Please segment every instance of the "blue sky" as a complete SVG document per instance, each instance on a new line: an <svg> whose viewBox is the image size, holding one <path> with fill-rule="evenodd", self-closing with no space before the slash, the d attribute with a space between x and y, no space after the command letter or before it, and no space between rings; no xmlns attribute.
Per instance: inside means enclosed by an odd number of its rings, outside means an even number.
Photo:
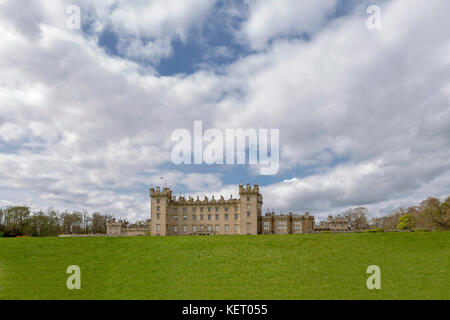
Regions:
<svg viewBox="0 0 450 320"><path fill-rule="evenodd" d="M232 17L226 13L226 10L233 6L244 12L248 12L248 6L242 1L218 1L214 3L214 8L200 29L195 31L184 41L178 37L171 40L171 44L173 52L169 57L162 59L156 63L152 63L143 59L136 60L141 64L146 64L150 65L156 69L161 76L172 76L178 74L191 74L203 68L206 63L210 68L218 67L232 63L238 59L256 53L247 44L237 40L234 35L233 32L241 27L246 21L244 16ZM117 49L118 35L113 31L111 26L107 26L100 34L98 40L98 44L113 56L124 57ZM358 2L353 0L339 0L321 23L324 25L333 20L344 16L352 12ZM281 37L287 39L298 39L306 41L310 40L310 34L302 32ZM228 50L229 55L225 56L216 54L209 54L213 49L222 47ZM89 24L83 27L83 31L90 35L91 24ZM376 2L381 5L382 1Z"/></svg>
<svg viewBox="0 0 450 320"><path fill-rule="evenodd" d="M442 197L450 194L450 134L448 37L438 30L447 30L449 3L437 0L387 0L383 1L305 0L188 1L162 0L60 1L50 6L44 1L30 1L24 6L9 0L0 2L0 133L0 206L27 204L35 208L83 209L103 211L132 220L149 218L149 185L161 183L160 176L179 194L237 196L237 184L258 182L262 187L265 207L302 212L308 210L319 219L355 206L367 206L372 216L384 215L397 208L413 205L431 195ZM249 165L174 165L170 156L174 144L170 135L179 128L192 129L195 121L203 121L204 129L280 129L280 169L276 175L263 176ZM369 30L367 8L375 4L381 9L381 30ZM81 9L81 31L68 28L68 7L75 4Z"/></svg>

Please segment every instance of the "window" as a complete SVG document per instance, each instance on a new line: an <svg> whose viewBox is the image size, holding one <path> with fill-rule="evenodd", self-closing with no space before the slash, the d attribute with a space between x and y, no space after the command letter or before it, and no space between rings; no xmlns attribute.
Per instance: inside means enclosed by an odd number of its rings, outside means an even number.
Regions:
<svg viewBox="0 0 450 320"><path fill-rule="evenodd" d="M156 227L157 232L161 232L160 231L161 227L160 229L160 224L157 224Z"/></svg>
<svg viewBox="0 0 450 320"><path fill-rule="evenodd" d="M200 220L203 220L204 215L202 214L200 214Z"/></svg>
<svg viewBox="0 0 450 320"><path fill-rule="evenodd" d="M228 209L230 208L226 207L225 208L225 212L228 212Z"/></svg>
<svg viewBox="0 0 450 320"><path fill-rule="evenodd" d="M208 212L211 212L211 207L208 207Z"/></svg>
<svg viewBox="0 0 450 320"><path fill-rule="evenodd" d="M183 216L183 220L186 221L187 219L187 214L184 214Z"/></svg>
<svg viewBox="0 0 450 320"><path fill-rule="evenodd" d="M215 220L219 220L219 214L215 214Z"/></svg>
<svg viewBox="0 0 450 320"><path fill-rule="evenodd" d="M187 213L187 208L185 206L183 209L183 213Z"/></svg>
<svg viewBox="0 0 450 320"><path fill-rule="evenodd" d="M238 207L235 207L235 212L239 211L238 210Z"/></svg>
<svg viewBox="0 0 450 320"><path fill-rule="evenodd" d="M193 214L192 217L193 221L196 221L196 214Z"/></svg>
<svg viewBox="0 0 450 320"><path fill-rule="evenodd" d="M249 203L247 206L247 209L251 209L251 205Z"/></svg>
<svg viewBox="0 0 450 320"><path fill-rule="evenodd" d="M177 221L178 219L178 215L174 215L174 220Z"/></svg>
<svg viewBox="0 0 450 320"><path fill-rule="evenodd" d="M159 218L160 220L160 214L158 212L156 216L158 220Z"/></svg>
<svg viewBox="0 0 450 320"><path fill-rule="evenodd" d="M229 230L229 226L227 223L224 227L225 232L228 232Z"/></svg>
<svg viewBox="0 0 450 320"><path fill-rule="evenodd" d="M239 231L239 225L235 224L234 227L234 231L237 232Z"/></svg>
<svg viewBox="0 0 450 320"><path fill-rule="evenodd" d="M285 221L278 221L277 224L278 230L287 230L287 222Z"/></svg>
<svg viewBox="0 0 450 320"><path fill-rule="evenodd" d="M217 207L215 207L215 212L218 212L219 210L219 208Z"/></svg>
<svg viewBox="0 0 450 320"><path fill-rule="evenodd" d="M157 208L157 211L160 211L160 206L155 207Z"/></svg>
<svg viewBox="0 0 450 320"><path fill-rule="evenodd" d="M247 201L250 201L250 197L247 197Z"/></svg>
<svg viewBox="0 0 450 320"><path fill-rule="evenodd" d="M219 225L215 225L215 231L218 232L220 231L220 226Z"/></svg>
<svg viewBox="0 0 450 320"><path fill-rule="evenodd" d="M239 216L238 214L234 214L234 219L237 220L238 220Z"/></svg>
<svg viewBox="0 0 450 320"><path fill-rule="evenodd" d="M173 211L175 213L177 213L177 209L179 208L174 208Z"/></svg>
<svg viewBox="0 0 450 320"><path fill-rule="evenodd" d="M173 226L173 232L176 233L177 231L177 226Z"/></svg>
<svg viewBox="0 0 450 320"><path fill-rule="evenodd" d="M196 208L194 206L192 209L193 214L194 213L196 212Z"/></svg>
<svg viewBox="0 0 450 320"><path fill-rule="evenodd" d="M268 221L264 221L264 230L266 231L270 231L270 222Z"/></svg>
<svg viewBox="0 0 450 320"><path fill-rule="evenodd" d="M297 230L301 230L301 221L294 221L294 229Z"/></svg>
<svg viewBox="0 0 450 320"><path fill-rule="evenodd" d="M204 229L204 225L201 225L200 227L200 231L203 231Z"/></svg>
<svg viewBox="0 0 450 320"><path fill-rule="evenodd" d="M208 219L210 222L211 218L211 214L208 214Z"/></svg>
<svg viewBox="0 0 450 320"><path fill-rule="evenodd" d="M157 199L157 203L159 204L160 203L160 199Z"/></svg>
<svg viewBox="0 0 450 320"><path fill-rule="evenodd" d="M225 215L225 220L228 220L228 216L230 215L226 214Z"/></svg>
<svg viewBox="0 0 450 320"><path fill-rule="evenodd" d="M193 226L192 227L193 232L196 232L197 231L197 227L195 225Z"/></svg>
<svg viewBox="0 0 450 320"><path fill-rule="evenodd" d="M210 225L208 225L207 228L208 231L212 231L212 226Z"/></svg>
<svg viewBox="0 0 450 320"><path fill-rule="evenodd" d="M251 229L251 223L247 223L247 231L250 231Z"/></svg>
<svg viewBox="0 0 450 320"><path fill-rule="evenodd" d="M247 212L247 217L249 218L251 214L250 212Z"/></svg>
<svg viewBox="0 0 450 320"><path fill-rule="evenodd" d="M186 233L187 231L187 227L185 224L183 227L183 232Z"/></svg>
<svg viewBox="0 0 450 320"><path fill-rule="evenodd" d="M203 212L203 209L205 208L201 207L200 210L200 212Z"/></svg>

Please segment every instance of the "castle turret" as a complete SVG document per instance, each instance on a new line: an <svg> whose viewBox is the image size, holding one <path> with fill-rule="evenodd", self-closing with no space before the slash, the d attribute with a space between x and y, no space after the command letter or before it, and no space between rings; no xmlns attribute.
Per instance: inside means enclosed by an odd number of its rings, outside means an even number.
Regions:
<svg viewBox="0 0 450 320"><path fill-rule="evenodd" d="M150 231L151 235L159 235L163 236L168 234L168 212L169 202L172 197L172 191L166 187L161 191L159 185L156 189L152 188L150 189L151 205L151 226Z"/></svg>
<svg viewBox="0 0 450 320"><path fill-rule="evenodd" d="M262 197L259 191L259 187L256 183L252 188L248 183L245 188L242 184L239 185L240 205L240 234L256 234L261 233L261 219L262 201Z"/></svg>

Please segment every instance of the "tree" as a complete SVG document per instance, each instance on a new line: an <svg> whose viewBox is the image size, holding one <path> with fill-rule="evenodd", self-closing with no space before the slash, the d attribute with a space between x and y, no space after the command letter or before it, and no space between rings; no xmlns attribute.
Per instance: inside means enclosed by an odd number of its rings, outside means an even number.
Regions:
<svg viewBox="0 0 450 320"><path fill-rule="evenodd" d="M5 227L3 221L3 217L4 219L5 214L3 209L0 209L0 232L4 232L5 231Z"/></svg>
<svg viewBox="0 0 450 320"><path fill-rule="evenodd" d="M12 236L19 235L23 235L27 233L30 221L30 211L29 207L19 206L9 208L4 211L5 219L4 217L5 223L5 234L14 235Z"/></svg>
<svg viewBox="0 0 450 320"><path fill-rule="evenodd" d="M49 218L49 222L48 226L47 233L48 236L52 236L57 235L61 233L61 222L60 213L52 208L47 209L47 215Z"/></svg>
<svg viewBox="0 0 450 320"><path fill-rule="evenodd" d="M450 195L445 201L441 203L440 199L430 197L421 203L421 206L423 209L422 213L432 228L433 227L445 230L450 230Z"/></svg>
<svg viewBox="0 0 450 320"><path fill-rule="evenodd" d="M406 215L402 215L399 219L399 223L396 227L400 230L410 230L414 229L416 223L416 219L414 215L412 214L404 214Z"/></svg>
<svg viewBox="0 0 450 320"><path fill-rule="evenodd" d="M110 217L106 215L103 215L97 212L96 212L92 214L91 227L91 232L95 234L98 233L102 234L106 234L107 230L106 223L107 221Z"/></svg>
<svg viewBox="0 0 450 320"><path fill-rule="evenodd" d="M57 212L51 209L46 211L48 212L40 211L34 212L30 219L29 233L33 236L54 236L59 234L59 218Z"/></svg>
<svg viewBox="0 0 450 320"><path fill-rule="evenodd" d="M66 234L78 234L82 233L83 229L83 214L77 211L72 213L66 212L65 211L62 215L61 213L62 225L62 232Z"/></svg>
<svg viewBox="0 0 450 320"><path fill-rule="evenodd" d="M40 236L44 234L45 234L45 229L48 224L49 217L48 219L48 217L44 212L40 211L34 213L30 220L31 232L33 236Z"/></svg>
<svg viewBox="0 0 450 320"><path fill-rule="evenodd" d="M343 215L347 220L351 231L362 230L367 229L369 228L368 217L367 219L368 213L368 209L364 207L357 207L359 208L355 208L349 209L343 213Z"/></svg>

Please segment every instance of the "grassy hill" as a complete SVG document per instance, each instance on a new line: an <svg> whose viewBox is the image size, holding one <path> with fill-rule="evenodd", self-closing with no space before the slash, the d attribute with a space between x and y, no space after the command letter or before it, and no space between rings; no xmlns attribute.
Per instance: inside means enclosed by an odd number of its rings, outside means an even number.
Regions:
<svg viewBox="0 0 450 320"><path fill-rule="evenodd" d="M450 299L450 232L416 232L412 233L374 233L249 236L123 237L58 238L0 238L0 299ZM81 290L67 290L66 285L68 265L78 265L81 269ZM366 285L368 265L378 265L381 269L381 290L368 290Z"/></svg>

